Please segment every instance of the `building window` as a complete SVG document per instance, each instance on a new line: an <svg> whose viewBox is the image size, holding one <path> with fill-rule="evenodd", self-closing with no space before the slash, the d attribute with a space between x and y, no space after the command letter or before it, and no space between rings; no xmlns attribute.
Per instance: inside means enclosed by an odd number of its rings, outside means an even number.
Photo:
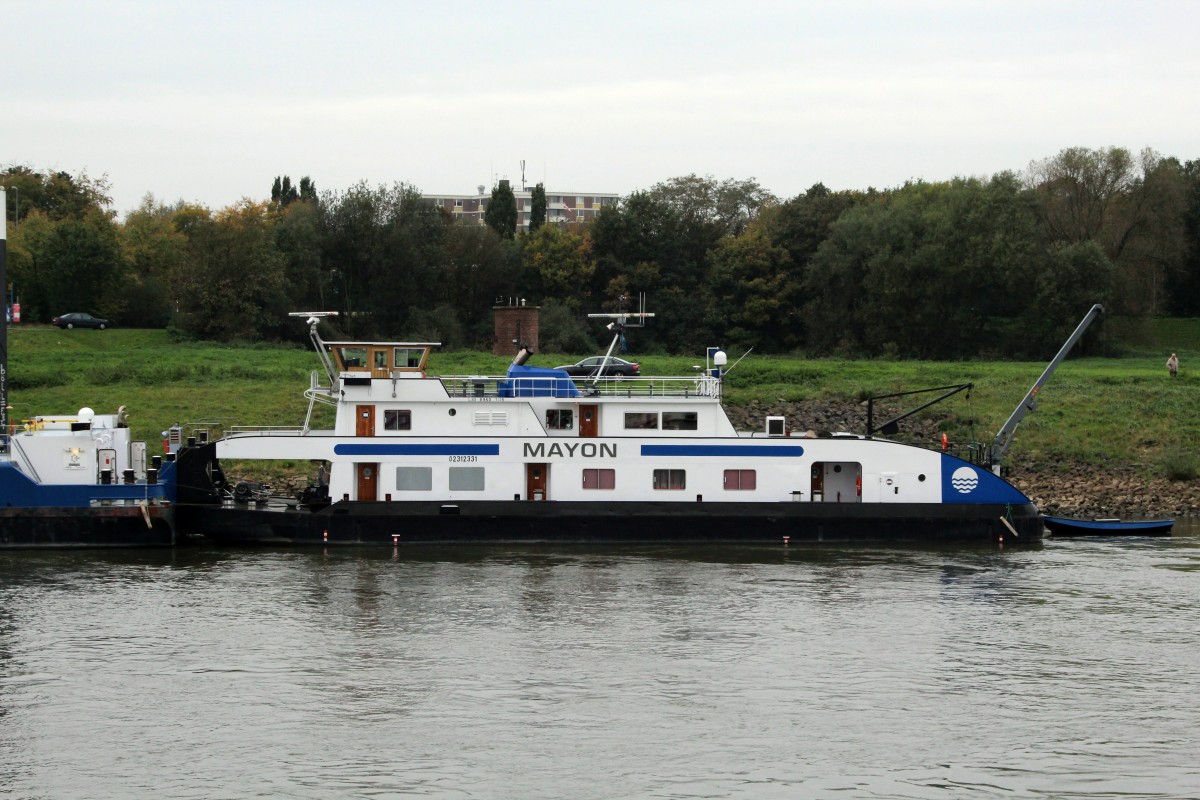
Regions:
<svg viewBox="0 0 1200 800"><path fill-rule="evenodd" d="M561 430L568 430L573 428L573 409L549 409L546 415L546 426L548 429Z"/></svg>
<svg viewBox="0 0 1200 800"><path fill-rule="evenodd" d="M384 429L391 431L411 430L411 410L384 410Z"/></svg>
<svg viewBox="0 0 1200 800"><path fill-rule="evenodd" d="M657 490L682 490L686 488L686 470L664 469L657 469L653 471L653 488Z"/></svg>
<svg viewBox="0 0 1200 800"><path fill-rule="evenodd" d="M397 467L396 472L396 491L432 491L432 467Z"/></svg>
<svg viewBox="0 0 1200 800"><path fill-rule="evenodd" d="M697 412L662 412L662 430L697 430L698 426L698 419Z"/></svg>
<svg viewBox="0 0 1200 800"><path fill-rule="evenodd" d="M449 490L454 491L483 491L485 487L484 467L449 467Z"/></svg>
<svg viewBox="0 0 1200 800"><path fill-rule="evenodd" d="M615 489L615 469L583 469L583 481L582 488L586 490L611 490Z"/></svg>
<svg viewBox="0 0 1200 800"><path fill-rule="evenodd" d="M728 469L724 471L724 490L740 490L751 491L756 489L756 470L751 470Z"/></svg>
<svg viewBox="0 0 1200 800"><path fill-rule="evenodd" d="M625 429L658 429L658 414L655 412L627 412L625 415Z"/></svg>
<svg viewBox="0 0 1200 800"><path fill-rule="evenodd" d="M464 207L463 206L463 200L461 199L456 199L455 202L455 207L460 208Z"/></svg>

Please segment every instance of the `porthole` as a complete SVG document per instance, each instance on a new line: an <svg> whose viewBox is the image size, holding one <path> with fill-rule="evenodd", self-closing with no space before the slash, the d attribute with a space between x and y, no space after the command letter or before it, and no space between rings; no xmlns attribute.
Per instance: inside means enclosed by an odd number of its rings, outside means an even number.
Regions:
<svg viewBox="0 0 1200 800"><path fill-rule="evenodd" d="M919 474L918 477L918 481L923 483L926 479L926 475L924 474Z"/></svg>
<svg viewBox="0 0 1200 800"><path fill-rule="evenodd" d="M450 408L448 412L450 416L455 416L456 414L456 409L454 408Z"/></svg>

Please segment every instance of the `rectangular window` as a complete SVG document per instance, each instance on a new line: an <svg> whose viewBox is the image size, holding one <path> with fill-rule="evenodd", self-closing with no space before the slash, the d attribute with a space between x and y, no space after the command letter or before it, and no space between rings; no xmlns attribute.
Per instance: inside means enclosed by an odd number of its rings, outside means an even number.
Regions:
<svg viewBox="0 0 1200 800"><path fill-rule="evenodd" d="M653 471L653 488L657 490L684 490L686 487L686 470L662 469L658 469Z"/></svg>
<svg viewBox="0 0 1200 800"><path fill-rule="evenodd" d="M625 429L658 429L658 416L657 412L627 412L625 415Z"/></svg>
<svg viewBox="0 0 1200 800"><path fill-rule="evenodd" d="M384 410L384 429L393 431L406 430L411 430L411 411L407 410Z"/></svg>
<svg viewBox="0 0 1200 800"><path fill-rule="evenodd" d="M485 487L484 467L449 467L449 490L454 491L483 491Z"/></svg>
<svg viewBox="0 0 1200 800"><path fill-rule="evenodd" d="M611 490L615 489L615 469L583 469L583 481L582 488L586 490Z"/></svg>
<svg viewBox="0 0 1200 800"><path fill-rule="evenodd" d="M461 199L456 199L455 202L455 206L459 208L463 207L463 200Z"/></svg>
<svg viewBox="0 0 1200 800"><path fill-rule="evenodd" d="M743 490L750 491L756 489L756 470L746 470L728 469L724 471L724 490Z"/></svg>
<svg viewBox="0 0 1200 800"><path fill-rule="evenodd" d="M568 430L573 428L573 409L549 409L546 415L546 426L548 429L561 430Z"/></svg>
<svg viewBox="0 0 1200 800"><path fill-rule="evenodd" d="M394 350L394 363L396 368L401 368L416 369L420 367L425 354L425 348L410 348L396 347Z"/></svg>
<svg viewBox="0 0 1200 800"><path fill-rule="evenodd" d="M698 419L697 412L662 412L662 430L697 430L698 426Z"/></svg>
<svg viewBox="0 0 1200 800"><path fill-rule="evenodd" d="M360 368L366 366L367 362L367 349L364 347L343 347L337 349L339 359L345 369Z"/></svg>
<svg viewBox="0 0 1200 800"><path fill-rule="evenodd" d="M397 467L396 472L396 491L432 491L432 469L428 467Z"/></svg>

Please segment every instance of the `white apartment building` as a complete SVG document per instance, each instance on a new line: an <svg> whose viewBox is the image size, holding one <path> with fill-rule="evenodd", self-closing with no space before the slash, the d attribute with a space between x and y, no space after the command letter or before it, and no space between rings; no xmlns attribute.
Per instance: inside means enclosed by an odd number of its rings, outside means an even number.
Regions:
<svg viewBox="0 0 1200 800"><path fill-rule="evenodd" d="M546 190L547 207L546 218L547 223L589 223L604 206L616 205L620 199L618 194L590 192L585 193ZM492 192L480 184L475 194L423 194L422 199L442 208L464 223L485 225L484 216ZM517 229L528 231L532 208L532 189L519 189L513 188L517 206Z"/></svg>

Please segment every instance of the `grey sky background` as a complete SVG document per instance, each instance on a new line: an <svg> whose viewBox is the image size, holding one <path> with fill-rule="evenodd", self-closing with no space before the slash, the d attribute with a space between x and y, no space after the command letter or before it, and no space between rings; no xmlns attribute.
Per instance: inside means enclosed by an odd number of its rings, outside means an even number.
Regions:
<svg viewBox="0 0 1200 800"><path fill-rule="evenodd" d="M90 2L1 0L0 163L109 177L116 211L130 211L150 192L161 202L194 201L218 209L245 199L266 199L275 175L311 176L320 190L405 181L428 193L469 193L504 176L519 184L522 158L529 186L543 180L550 191L627 193L688 173L757 181L781 197L792 197L819 181L834 189L886 188L911 179L939 180L1017 170L1070 146L1150 148L1185 160L1200 158L1200 2L682 2L504 3L358 2Z"/></svg>

